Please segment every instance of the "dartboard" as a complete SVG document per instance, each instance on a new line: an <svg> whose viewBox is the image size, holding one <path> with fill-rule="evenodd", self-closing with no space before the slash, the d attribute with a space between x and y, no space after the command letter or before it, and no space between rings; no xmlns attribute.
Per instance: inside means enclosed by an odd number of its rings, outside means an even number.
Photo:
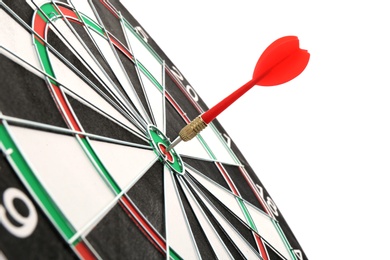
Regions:
<svg viewBox="0 0 390 260"><path fill-rule="evenodd" d="M303 251L271 197L223 127L215 120L201 133L189 142L182 142L167 152L167 147L185 125L208 109L196 91L137 21L119 1L75 1L28 1L2 0L0 4L0 219L0 258L11 259L208 259L307 259Z"/></svg>

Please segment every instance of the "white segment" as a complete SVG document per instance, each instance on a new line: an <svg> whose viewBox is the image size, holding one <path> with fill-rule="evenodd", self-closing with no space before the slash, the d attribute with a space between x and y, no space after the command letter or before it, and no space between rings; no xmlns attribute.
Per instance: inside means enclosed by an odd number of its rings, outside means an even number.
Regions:
<svg viewBox="0 0 390 260"><path fill-rule="evenodd" d="M33 42L32 34L27 31L2 9L0 9L0 45L12 52L16 54L21 58L29 63L33 66L40 69L41 67L36 52ZM18 59L14 59L10 57L16 62L23 66L27 69L41 77L44 76L35 70L26 65ZM0 53L4 51L0 49Z"/></svg>
<svg viewBox="0 0 390 260"><path fill-rule="evenodd" d="M210 127L205 128L200 134L205 141L216 158L217 161L230 164L237 165L237 164L229 152L227 146L222 142L226 142L221 138L223 137L218 137L216 132L212 129L212 126L208 126Z"/></svg>
<svg viewBox="0 0 390 260"><path fill-rule="evenodd" d="M121 145L93 140L90 140L91 145L101 161L115 181L119 185L122 190L132 185L153 165L157 158L156 154L151 150L144 149Z"/></svg>
<svg viewBox="0 0 390 260"><path fill-rule="evenodd" d="M291 256L283 240L271 218L267 215L260 211L250 204L245 202L245 204L253 220L258 231L258 234L262 237L278 251L282 255L287 259L291 259Z"/></svg>
<svg viewBox="0 0 390 260"><path fill-rule="evenodd" d="M133 32L125 26L125 32L131 49L133 54L137 60L141 62L141 63L152 75L160 84L161 85L163 85L162 81L163 75L162 76L163 70L162 65L160 61L156 59L156 58L147 48L144 44L139 38L135 36Z"/></svg>
<svg viewBox="0 0 390 260"><path fill-rule="evenodd" d="M211 160L211 157L207 152L205 148L199 140L198 138L194 138L190 141L186 142L182 141L174 148L180 155L207 160Z"/></svg>
<svg viewBox="0 0 390 260"><path fill-rule="evenodd" d="M70 1L73 6L74 6L77 11L82 13L88 17L93 20L97 23L99 23L96 21L98 21L92 9L88 3L89 1L82 0L84 1L76 0L72 0Z"/></svg>
<svg viewBox="0 0 390 260"><path fill-rule="evenodd" d="M124 71L123 67L122 67L120 62L119 62L117 57L113 51L107 39L106 39L91 29L89 29L90 34L100 50L102 54L111 68L120 83L128 96L146 121L147 117L144 109L139 99L130 83L128 78Z"/></svg>
<svg viewBox="0 0 390 260"><path fill-rule="evenodd" d="M205 233L206 237L218 259L231 259L233 258L215 229L208 219L198 203L194 198L184 181L180 177L179 179L180 183L188 200L195 215L200 224L202 229Z"/></svg>
<svg viewBox="0 0 390 260"><path fill-rule="evenodd" d="M103 211L105 207L111 203L114 198L114 194L107 185L94 167L84 151L75 137L34 130L13 126L9 126L9 130L17 145L45 189L64 215L77 230L81 229Z"/></svg>
<svg viewBox="0 0 390 260"><path fill-rule="evenodd" d="M199 259L200 257L196 247L194 243L194 239L185 215L184 209L181 204L178 192L174 179L173 173L164 166L164 194L165 204L167 243L167 248L170 247L176 252L178 253L181 258L186 259Z"/></svg>
<svg viewBox="0 0 390 260"><path fill-rule="evenodd" d="M231 223L226 220L223 215L219 213L203 194L200 192L196 186L194 186L194 191L198 194L202 201L210 211L211 213L216 219L227 234L231 239L237 246L245 257L247 259L261 259L260 256L249 244L231 224Z"/></svg>
<svg viewBox="0 0 390 260"><path fill-rule="evenodd" d="M49 51L49 58L55 74L58 81L68 89L69 89L78 95L96 106L97 108L111 116L126 126L140 134L142 133L132 124L109 103L98 94L87 84L80 78L54 55Z"/></svg>
<svg viewBox="0 0 390 260"><path fill-rule="evenodd" d="M150 80L140 69L141 82L142 81L144 88L152 110L154 118L156 122L156 126L160 129L165 129L164 124L164 113L165 109L164 104L164 98L165 98L163 94Z"/></svg>
<svg viewBox="0 0 390 260"><path fill-rule="evenodd" d="M187 167L186 170L197 180L208 190L223 204L232 211L246 223L247 222L242 210L237 200L236 199L235 195L230 192L223 187L216 183L210 179Z"/></svg>

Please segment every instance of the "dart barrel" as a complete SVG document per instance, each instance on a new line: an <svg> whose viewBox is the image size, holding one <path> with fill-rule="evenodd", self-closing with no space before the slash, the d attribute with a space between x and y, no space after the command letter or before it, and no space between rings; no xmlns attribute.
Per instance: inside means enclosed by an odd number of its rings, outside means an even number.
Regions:
<svg viewBox="0 0 390 260"><path fill-rule="evenodd" d="M180 138L184 141L188 141L192 139L193 138L204 129L208 126L207 125L203 120L201 116L198 116L192 121L183 128L179 133Z"/></svg>

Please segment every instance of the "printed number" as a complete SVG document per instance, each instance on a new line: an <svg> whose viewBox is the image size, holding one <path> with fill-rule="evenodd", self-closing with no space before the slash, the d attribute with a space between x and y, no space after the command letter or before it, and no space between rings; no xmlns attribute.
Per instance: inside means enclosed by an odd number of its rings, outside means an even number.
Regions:
<svg viewBox="0 0 390 260"><path fill-rule="evenodd" d="M23 192L18 189L12 187L5 190L3 194L3 202L4 206L0 204L0 223L12 234L17 237L21 238L25 238L31 235L34 231L37 225L38 221L38 216L35 208L33 204L27 196ZM14 205L14 199L19 199L24 203L28 210L28 215L26 216L21 215L17 210ZM20 225L15 225L8 219L7 212L11 218Z"/></svg>
<svg viewBox="0 0 390 260"><path fill-rule="evenodd" d="M275 216L279 216L278 209L274 201L268 196L265 199L264 195L264 191L262 187L260 185L256 184L257 187L260 193L260 195L266 202L268 208Z"/></svg>
<svg viewBox="0 0 390 260"><path fill-rule="evenodd" d="M194 101L198 102L199 100L199 98L197 94L193 88L189 85L187 85L186 88L186 90L189 95ZM183 82L184 81L184 77L183 76L175 66L173 66L171 70L170 68L171 73L179 80Z"/></svg>

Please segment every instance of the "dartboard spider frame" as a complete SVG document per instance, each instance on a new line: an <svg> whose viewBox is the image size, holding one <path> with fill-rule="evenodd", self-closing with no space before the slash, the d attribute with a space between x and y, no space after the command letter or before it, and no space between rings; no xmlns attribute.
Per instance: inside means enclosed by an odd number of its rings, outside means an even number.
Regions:
<svg viewBox="0 0 390 260"><path fill-rule="evenodd" d="M195 90L148 34L119 1L0 1L0 20L0 150L0 257L13 258L81 258L86 259L137 258L149 259L160 258L185 259L208 258L289 259L306 259L305 255L273 200L231 139L217 120L190 142L180 144L168 153L166 148L182 127L208 108Z"/></svg>

